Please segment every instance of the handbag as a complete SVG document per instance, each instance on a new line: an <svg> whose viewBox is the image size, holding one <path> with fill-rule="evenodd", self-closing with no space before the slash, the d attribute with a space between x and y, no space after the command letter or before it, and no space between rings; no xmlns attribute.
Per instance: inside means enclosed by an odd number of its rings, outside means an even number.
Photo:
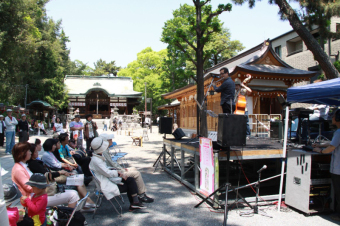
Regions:
<svg viewBox="0 0 340 226"><path fill-rule="evenodd" d="M54 125L53 128L52 128L55 133L56 131L56 127Z"/></svg>
<svg viewBox="0 0 340 226"><path fill-rule="evenodd" d="M59 226L66 226L67 223L72 214L73 210L73 208L66 207L60 206L56 206L52 208L55 210L56 214L52 215L54 216L54 220L57 221ZM84 226L85 224L85 218L81 212L80 211L76 211L73 216L71 220L69 225L76 226Z"/></svg>
<svg viewBox="0 0 340 226"><path fill-rule="evenodd" d="M57 183L55 182L51 182L49 177L50 173L48 172L46 172L45 175L47 183L50 186L46 187L46 192L48 196L54 196L57 192Z"/></svg>

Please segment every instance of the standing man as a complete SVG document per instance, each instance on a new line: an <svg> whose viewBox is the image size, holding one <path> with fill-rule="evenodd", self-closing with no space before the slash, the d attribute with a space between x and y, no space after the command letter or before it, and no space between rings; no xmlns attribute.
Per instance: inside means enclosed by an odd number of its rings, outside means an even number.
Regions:
<svg viewBox="0 0 340 226"><path fill-rule="evenodd" d="M4 117L3 115L0 115L0 146L3 147L4 143L4 136L6 128L5 122L3 121Z"/></svg>
<svg viewBox="0 0 340 226"><path fill-rule="evenodd" d="M18 123L19 140L19 142L27 142L29 139L29 125L27 120L26 119L26 115L24 114L22 114L21 118Z"/></svg>
<svg viewBox="0 0 340 226"><path fill-rule="evenodd" d="M104 126L103 131L107 131L107 127L109 123L108 119L106 116L104 120L103 119L103 124Z"/></svg>
<svg viewBox="0 0 340 226"><path fill-rule="evenodd" d="M12 117L12 111L11 109L7 109L7 116L5 117L6 131L6 154L9 155L10 155L15 143L15 132L16 126L18 123L18 121L14 118L16 117Z"/></svg>
<svg viewBox="0 0 340 226"><path fill-rule="evenodd" d="M149 127L151 120L149 116L146 116L145 121L145 126L146 128Z"/></svg>
<svg viewBox="0 0 340 226"><path fill-rule="evenodd" d="M234 100L235 92L235 85L233 81L229 76L229 72L227 68L223 67L220 71L221 78L225 79L224 80L221 86L217 87L216 86L216 82L213 82L213 87L216 92L221 92L221 100L220 104L224 113L228 113L232 114L235 110L235 104Z"/></svg>
<svg viewBox="0 0 340 226"><path fill-rule="evenodd" d="M91 147L91 143L94 138L98 136L97 130L98 128L95 122L92 121L92 114L88 114L87 116L86 114L86 121L84 129L84 138L86 141L86 148L88 152L89 155L92 156L92 152L90 151Z"/></svg>
<svg viewBox="0 0 340 226"><path fill-rule="evenodd" d="M336 210L336 214L331 217L333 220L340 221L340 109L337 109L332 116L332 124L336 125L337 129L334 133L332 140L329 144L322 145L318 144L313 144L314 148L313 151L318 152L322 154L325 154L332 153L330 168L331 178L335 195L336 204L335 208ZM324 150L320 148L325 147Z"/></svg>
<svg viewBox="0 0 340 226"><path fill-rule="evenodd" d="M80 115L75 115L74 122L73 120L70 124L70 129L77 144L77 147L82 149L83 147L83 132L84 126L82 122L80 120Z"/></svg>

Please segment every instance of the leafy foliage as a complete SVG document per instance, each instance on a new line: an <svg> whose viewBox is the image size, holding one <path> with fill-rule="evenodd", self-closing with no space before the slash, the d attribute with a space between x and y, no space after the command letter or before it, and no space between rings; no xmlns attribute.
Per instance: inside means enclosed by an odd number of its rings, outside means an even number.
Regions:
<svg viewBox="0 0 340 226"><path fill-rule="evenodd" d="M185 4L178 9L173 11L173 19L166 21L163 29L161 41L162 41L168 44L168 58L166 64L171 73L173 81L177 81L172 76L177 75L183 82L183 77L187 82L190 77L196 80L196 58L197 38L196 31L197 23L195 19L196 15L196 7ZM202 29L206 31L206 35L203 36L200 42L204 47L204 51L203 55L204 61L204 69L208 68L218 63L234 56L240 51L244 49L244 47L238 40L234 41L230 41L230 33L228 29L223 27L223 23L219 20L217 16L209 19L210 14L221 12L225 9L229 9L229 5L220 5L216 11L212 11L211 5L205 5L202 7L203 17L202 21L200 24ZM179 88L178 86L174 86L174 88Z"/></svg>
<svg viewBox="0 0 340 226"><path fill-rule="evenodd" d="M173 12L174 18L166 21L163 29L161 41L168 43L168 57L165 62L169 73L170 79L172 80L173 90L181 87L188 83L190 77L195 79L196 71L196 64L190 59L195 59L196 51L182 39L176 36L179 34L184 35L195 47L197 40L195 27L195 7L185 4ZM237 40L233 41L229 40L231 35L228 29L223 27L223 23L216 17L215 17L211 26L215 28L217 32L213 33L206 39L207 41L204 47L206 60L204 63L204 70L234 56L240 51L244 49L244 46ZM210 12L212 6L206 6L203 10ZM179 43L187 53L183 52L181 47L180 49L178 45ZM203 27L207 27L205 23L201 23Z"/></svg>
<svg viewBox="0 0 340 226"><path fill-rule="evenodd" d="M105 60L100 59L93 65L95 66L94 70L91 74L91 75L96 76L98 76L106 74L112 74L116 76L118 72L120 69L121 68L115 65L115 61L112 61L108 63L107 64Z"/></svg>
<svg viewBox="0 0 340 226"><path fill-rule="evenodd" d="M125 77L131 77L134 82L134 90L140 92L145 93L145 82L147 82L147 98L152 98L153 106L153 115L157 114L157 107L166 103L166 101L160 96L169 91L169 87L164 86L164 84L168 84L171 82L164 77L165 72L163 63L165 58L167 57L167 50L162 50L158 52L153 51L149 46L143 50L137 54L137 59L129 64L126 68L122 69L118 72L118 76ZM144 110L144 101L140 105L136 107L139 110Z"/></svg>
<svg viewBox="0 0 340 226"><path fill-rule="evenodd" d="M69 51L65 44L70 41L61 28L61 21L56 22L47 17L45 7L48 0L3 0L0 4L0 71L1 85L0 102L7 102L10 104L24 104L25 89L24 85L29 84L27 103L36 99L42 99L57 107L61 108L67 106L67 97L64 86L63 79L70 69Z"/></svg>

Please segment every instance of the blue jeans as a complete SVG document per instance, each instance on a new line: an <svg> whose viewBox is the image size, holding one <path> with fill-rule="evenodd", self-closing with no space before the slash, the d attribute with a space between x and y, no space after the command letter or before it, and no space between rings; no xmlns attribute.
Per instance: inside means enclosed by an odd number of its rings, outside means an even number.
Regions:
<svg viewBox="0 0 340 226"><path fill-rule="evenodd" d="M15 144L15 131L6 131L6 153L11 153L12 149Z"/></svg>
<svg viewBox="0 0 340 226"><path fill-rule="evenodd" d="M245 111L245 114L247 118L247 121L246 134L248 136L252 135L251 134L249 123L248 111Z"/></svg>
<svg viewBox="0 0 340 226"><path fill-rule="evenodd" d="M107 125L105 123L104 126L103 131L107 131Z"/></svg>

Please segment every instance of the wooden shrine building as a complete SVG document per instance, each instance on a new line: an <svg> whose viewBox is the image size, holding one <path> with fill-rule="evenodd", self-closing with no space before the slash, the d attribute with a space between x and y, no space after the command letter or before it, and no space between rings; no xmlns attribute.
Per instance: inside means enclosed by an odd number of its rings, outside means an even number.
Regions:
<svg viewBox="0 0 340 226"><path fill-rule="evenodd" d="M314 76L315 72L296 69L290 66L282 60L273 50L269 41L265 42L251 49L232 58L222 62L206 70L204 76L204 89L206 93L212 79L212 74L219 74L222 67L228 67L231 78L235 81L236 77L242 82L245 78L245 74L250 74L252 77L247 86L252 89L252 93L246 97L247 103L248 114L281 114L282 108L276 97L280 94L286 97L286 89L295 84L304 81L310 81L310 78ZM177 117L177 122L180 128L187 130L196 130L196 124L197 106L195 101L196 97L196 85L191 84L184 87L162 95L164 99L177 99L180 103L180 107L174 105L173 110ZM212 111L217 114L222 113L222 109L220 105L220 93L214 92L213 95L207 95L207 109ZM208 127L208 131L217 131L217 119L207 115ZM221 85L220 81L217 86ZM165 108L170 109L171 106Z"/></svg>
<svg viewBox="0 0 340 226"><path fill-rule="evenodd" d="M110 116L112 108L118 107L118 114L133 114L133 107L139 104L142 96L142 92L137 92L133 90L133 81L130 77L100 76L67 75L66 76L63 83L65 83L69 99L69 105L75 109L79 108L79 113L82 118L87 114L98 114L99 118L111 117Z"/></svg>

